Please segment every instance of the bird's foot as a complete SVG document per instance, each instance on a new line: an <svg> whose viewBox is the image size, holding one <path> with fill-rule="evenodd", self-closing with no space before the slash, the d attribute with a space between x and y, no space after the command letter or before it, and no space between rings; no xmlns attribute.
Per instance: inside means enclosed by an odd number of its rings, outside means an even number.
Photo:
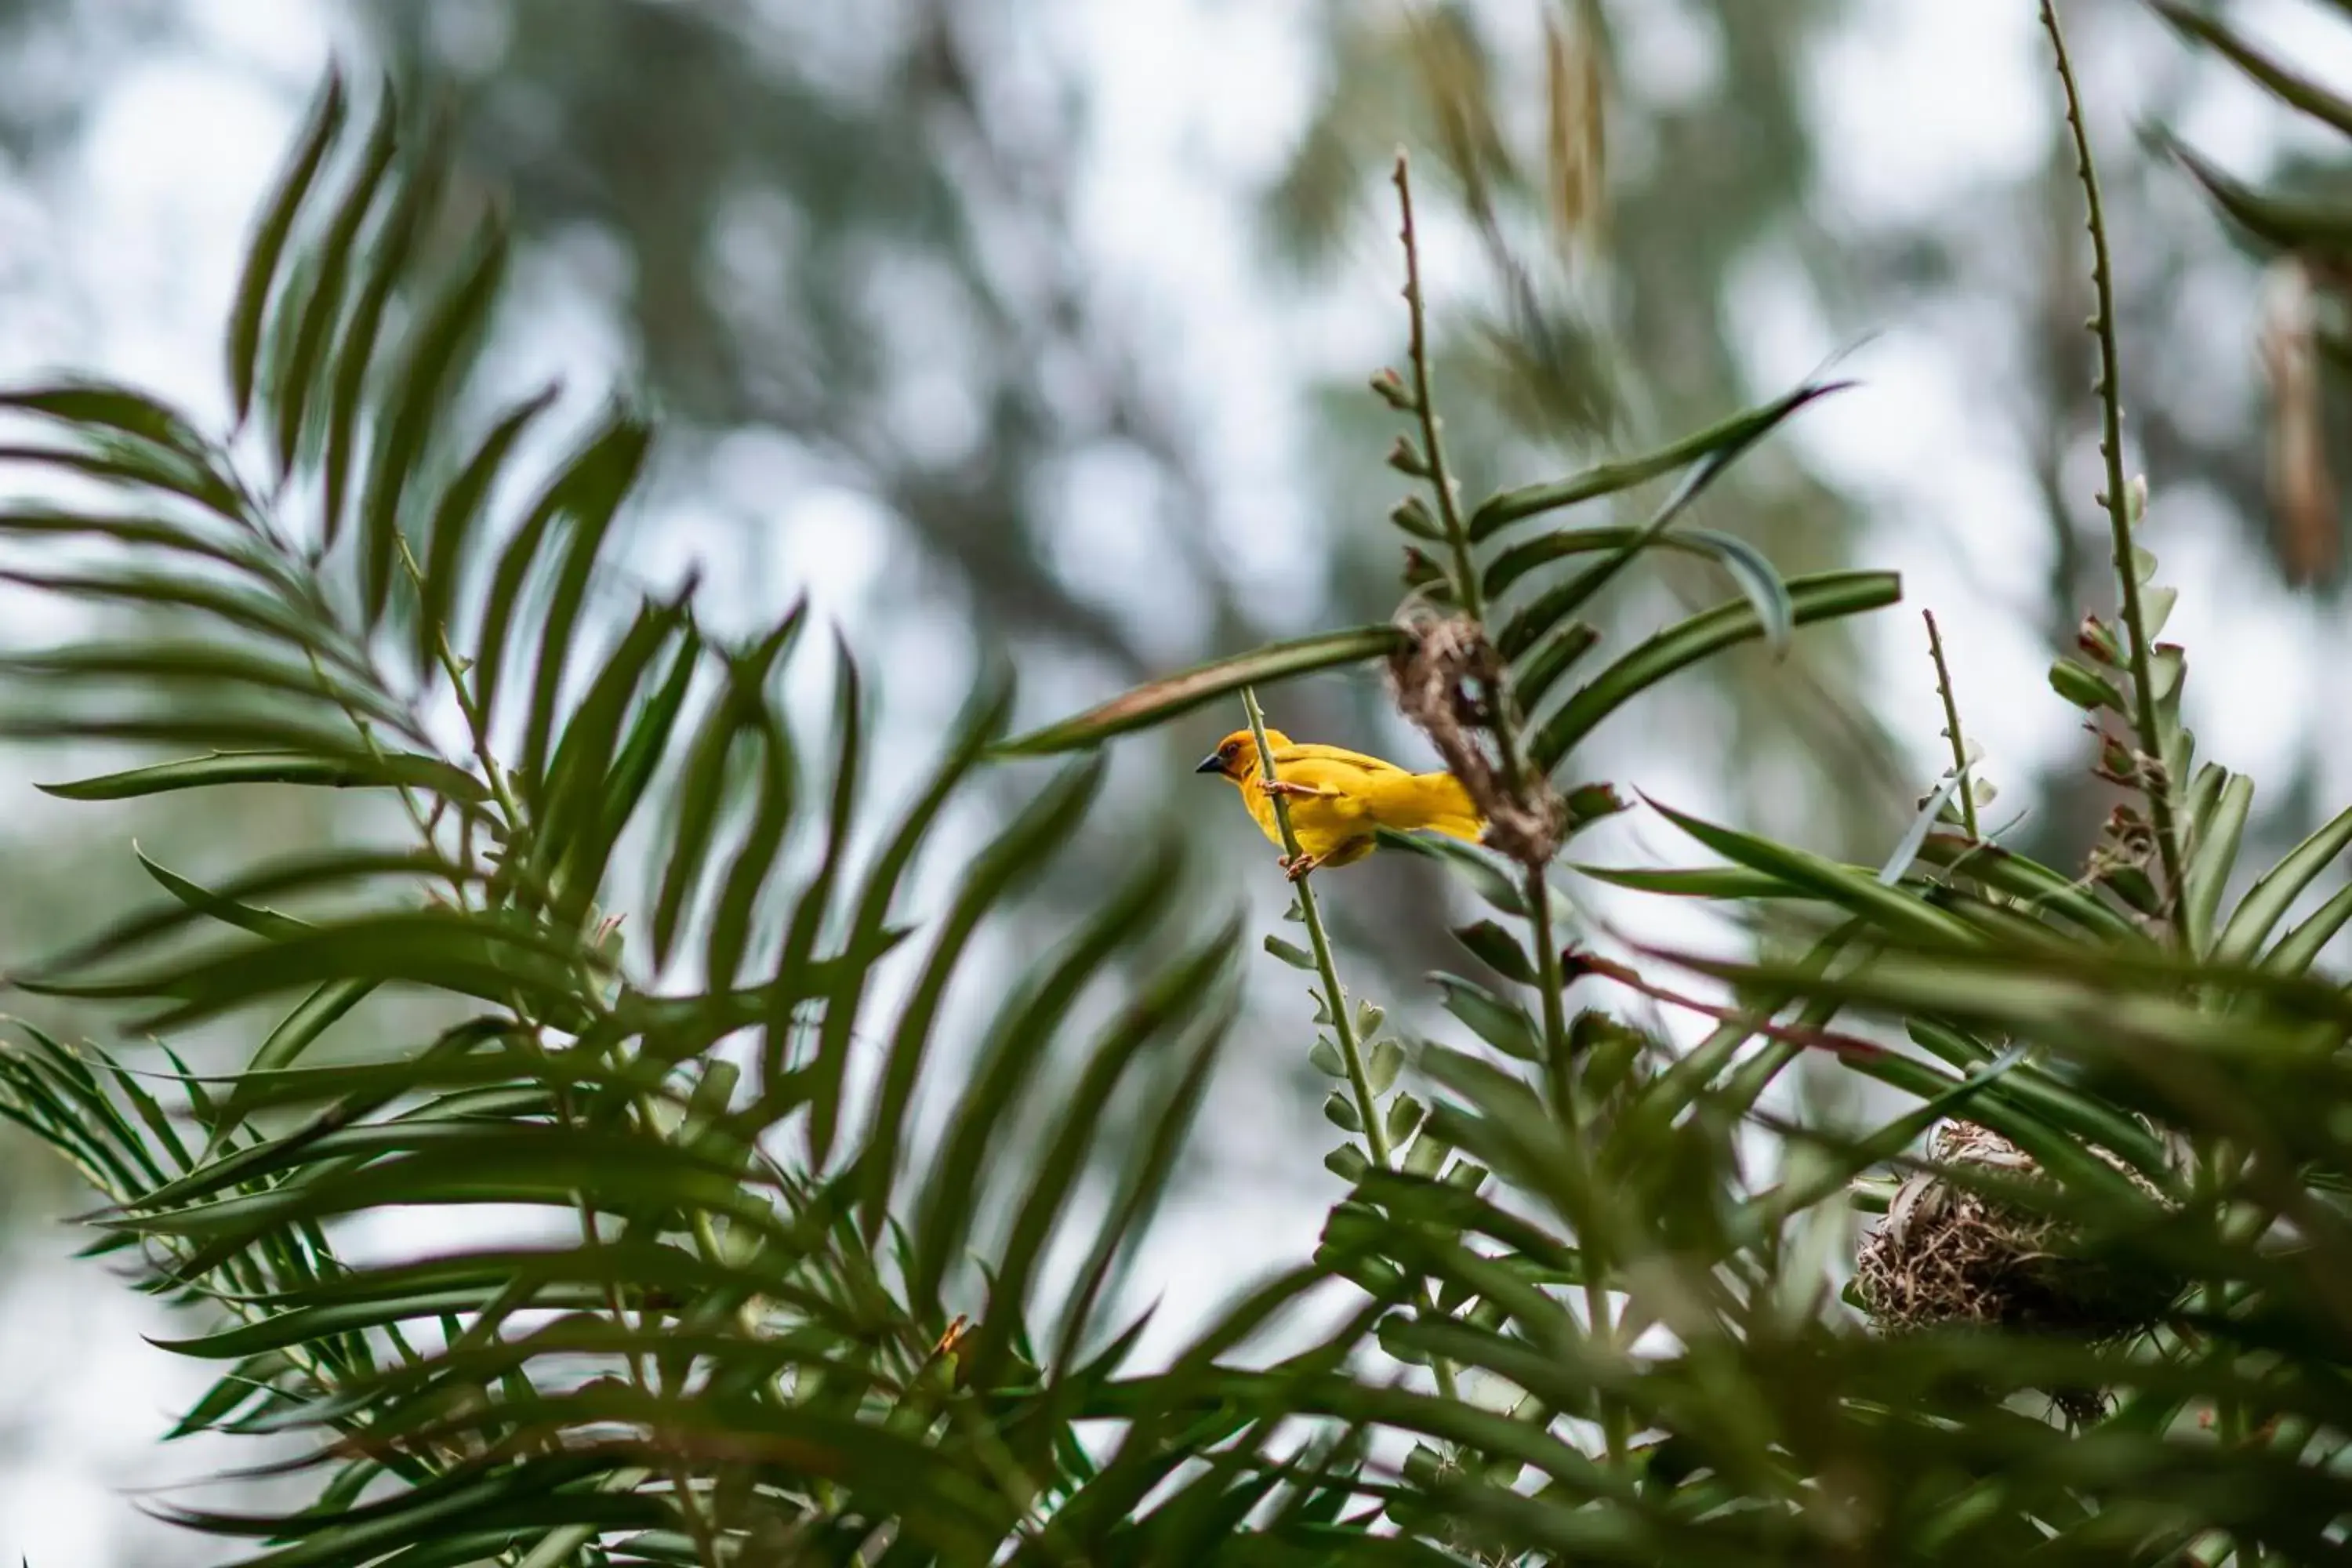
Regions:
<svg viewBox="0 0 2352 1568"><path fill-rule="evenodd" d="M1287 880L1295 883L1306 877L1320 865L1323 858L1302 854L1295 858L1285 856L1278 862L1285 872Z"/></svg>
<svg viewBox="0 0 2352 1568"><path fill-rule="evenodd" d="M1323 798L1332 796L1336 792L1330 790L1293 782L1277 779L1262 782L1261 787L1266 795L1289 796L1297 798Z"/></svg>

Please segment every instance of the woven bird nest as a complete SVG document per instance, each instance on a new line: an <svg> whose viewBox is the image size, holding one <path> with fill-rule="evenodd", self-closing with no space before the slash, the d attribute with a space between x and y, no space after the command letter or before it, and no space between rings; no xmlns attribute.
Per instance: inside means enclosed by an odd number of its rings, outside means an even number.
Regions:
<svg viewBox="0 0 2352 1568"><path fill-rule="evenodd" d="M2138 1332L2157 1323L2181 1289L2181 1279L2140 1259L2105 1256L2084 1247L2068 1221L1948 1184L1929 1171L1906 1180L1884 1217L1864 1238L1857 1258L1856 1293L1875 1325L1889 1332L1948 1324L1974 1324L2057 1332L2104 1342ZM1937 1130L1933 1155L1940 1164L1972 1166L2025 1181L2046 1181L2033 1159L2003 1136L1970 1122L1953 1121ZM2158 1190L2135 1172L2123 1173L2154 1199Z"/></svg>

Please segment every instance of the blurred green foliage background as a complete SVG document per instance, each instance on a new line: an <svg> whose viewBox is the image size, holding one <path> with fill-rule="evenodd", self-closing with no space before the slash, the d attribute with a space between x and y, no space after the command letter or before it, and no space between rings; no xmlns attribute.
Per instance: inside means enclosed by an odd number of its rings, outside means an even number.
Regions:
<svg viewBox="0 0 2352 1568"><path fill-rule="evenodd" d="M747 622L807 585L880 677L884 778L902 776L985 656L1018 663L1028 716L1056 714L1139 678L1291 632L1383 618L1396 606L1383 415L1361 384L1402 340L1385 173L1400 142L1423 168L1448 404L1472 484L1519 480L1642 447L1782 390L1836 353L1864 382L1751 462L1706 506L1792 574L1862 561L1902 566L1954 644L1959 689L2021 849L2057 863L2079 856L2109 805L2062 704L2011 700L2107 598L2073 180L2026 6L1824 0L1477 0L1474 3L992 0L225 0L0 1L0 294L8 371L93 358L197 384L246 213L325 58L376 65L442 103L471 177L511 195L531 310L509 325L518 376L557 363L621 378L665 420L656 496L635 548L649 579L699 568ZM2119 248L2126 401L2203 685L2270 699L2193 718L2274 793L2257 802L2246 864L2271 859L2352 776L2338 727L2309 721L2342 647L2336 506L2282 508L2273 478L2259 268L2146 131L2174 127L2243 174L2339 179L2246 83L2189 53L2139 5L2072 7ZM1935 770L1933 685L1913 621L1812 634L1784 664L1755 652L1719 661L1600 746L1612 776L1844 857L1883 855ZM63 1280L50 1217L76 1202L46 1163L0 1142L0 1545L47 1561L164 1563L177 1548L104 1489L135 1477L170 1396L143 1388L144 1360L97 1373L123 1393L101 1432L50 1426L54 1341L103 1279ZM248 815L45 813L0 825L0 962L78 929L138 881L124 838L174 864L338 832L316 804L255 797ZM1094 889L1145 824L1180 821L1260 900L1276 898L1262 842L1184 766L1231 719L1221 713L1118 754L1112 810L1034 900L1040 921ZM1342 939L1404 974L1444 951L1425 868L1383 857L1338 910ZM1214 1179L1317 1180L1268 1152L1313 1100L1297 1063L1244 1051ZM1291 731L1419 759L1369 676L1287 689L1274 718ZM1664 577L1695 606L1720 593L1694 569ZM2281 37L2347 44L2299 13Z"/></svg>

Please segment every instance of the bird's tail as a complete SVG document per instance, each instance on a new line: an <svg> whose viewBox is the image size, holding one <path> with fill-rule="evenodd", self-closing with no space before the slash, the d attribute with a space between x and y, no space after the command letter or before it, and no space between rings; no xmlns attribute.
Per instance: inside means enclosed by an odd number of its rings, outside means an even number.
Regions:
<svg viewBox="0 0 2352 1568"><path fill-rule="evenodd" d="M1486 826L1461 783L1449 773L1413 774L1392 788L1391 808L1378 814L1387 826L1399 830L1428 829L1473 843L1481 839Z"/></svg>

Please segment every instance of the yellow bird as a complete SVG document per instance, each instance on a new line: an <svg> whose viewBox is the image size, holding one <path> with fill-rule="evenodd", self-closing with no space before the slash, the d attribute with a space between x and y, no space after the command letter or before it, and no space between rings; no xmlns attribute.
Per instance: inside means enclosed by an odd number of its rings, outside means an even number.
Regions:
<svg viewBox="0 0 2352 1568"><path fill-rule="evenodd" d="M1320 867L1347 865L1366 856L1375 847L1374 829L1383 826L1398 831L1430 829L1475 842L1486 826L1458 780L1447 773L1413 773L1383 760L1333 746L1296 743L1279 731L1265 731L1273 752L1275 781L1266 783L1253 732L1244 729L1229 734L1194 771L1223 775L1236 785L1250 814L1271 840L1283 844L1272 795L1278 794L1290 799L1289 818L1302 854L1295 860L1286 854L1280 864L1294 881Z"/></svg>

